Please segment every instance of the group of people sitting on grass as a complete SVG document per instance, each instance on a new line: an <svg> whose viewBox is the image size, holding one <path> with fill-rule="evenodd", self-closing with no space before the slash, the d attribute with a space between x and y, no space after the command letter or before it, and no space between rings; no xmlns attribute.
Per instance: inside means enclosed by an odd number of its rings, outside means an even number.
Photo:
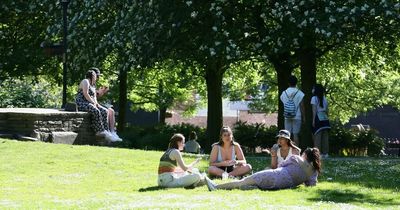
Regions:
<svg viewBox="0 0 400 210"><path fill-rule="evenodd" d="M271 167L235 181L217 185L204 173L200 173L195 166L200 161L200 157L187 166L183 160L181 152L184 148L185 144L185 137L181 134L174 134L170 140L168 148L160 159L158 171L158 185L162 187L196 187L206 184L210 191L218 189L251 189L258 188L267 190L278 189L292 188L304 183L307 187L316 185L318 175L321 169L320 156L320 151L316 148L307 148L300 157L300 149L294 145L290 138L290 132L286 130L280 130L277 136L278 142L271 149ZM228 127L222 127L220 134L220 140L212 145L212 149L209 163L208 174L215 177L222 177L226 175L229 177L242 177L248 174L252 171L251 165L247 163L240 145L234 141L232 130Z"/></svg>

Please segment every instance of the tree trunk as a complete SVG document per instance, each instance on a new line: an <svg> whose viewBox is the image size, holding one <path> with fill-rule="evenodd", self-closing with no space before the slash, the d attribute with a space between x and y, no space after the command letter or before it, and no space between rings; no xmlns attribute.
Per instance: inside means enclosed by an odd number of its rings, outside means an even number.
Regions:
<svg viewBox="0 0 400 210"><path fill-rule="evenodd" d="M118 132L122 132L124 130L125 126L125 120L127 105L127 71L125 70L120 70L119 75L119 79L118 77L119 83L119 108L118 121L117 130Z"/></svg>
<svg viewBox="0 0 400 210"><path fill-rule="evenodd" d="M165 103L161 102L159 108L159 123L163 125L165 124L166 115L167 107L163 104ZM161 82L160 80L158 86L159 96L164 97L164 88L162 84L162 80Z"/></svg>
<svg viewBox="0 0 400 210"><path fill-rule="evenodd" d="M284 118L283 114L284 110L283 104L280 100L280 96L282 92L288 88L288 80L293 70L293 66L289 61L289 55L285 55L283 54L270 59L270 61L273 65L277 73L278 87L278 129L284 129Z"/></svg>
<svg viewBox="0 0 400 210"><path fill-rule="evenodd" d="M223 123L222 100L222 84L223 72L222 68L218 65L211 65L206 67L206 76L205 76L207 88L208 111L207 114L207 138L205 144L206 145L205 149L207 152L211 150L211 144L219 140L219 133Z"/></svg>
<svg viewBox="0 0 400 210"><path fill-rule="evenodd" d="M299 56L299 59L301 67L301 88L305 95L303 101L305 108L305 122L302 127L301 132L301 144L302 148L313 146L311 126L312 124L312 107L310 103L312 95L312 89L316 81L316 49L313 47L308 47L310 48L303 49Z"/></svg>
<svg viewBox="0 0 400 210"><path fill-rule="evenodd" d="M166 121L166 116L167 108L165 107L161 107L159 110L159 123L163 125L167 124L165 123Z"/></svg>

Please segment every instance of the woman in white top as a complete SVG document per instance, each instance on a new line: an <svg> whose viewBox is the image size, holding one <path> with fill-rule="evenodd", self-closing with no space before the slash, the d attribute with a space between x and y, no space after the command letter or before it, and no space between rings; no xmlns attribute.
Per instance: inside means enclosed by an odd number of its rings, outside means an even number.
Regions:
<svg viewBox="0 0 400 210"><path fill-rule="evenodd" d="M222 127L220 134L221 136L219 142L212 145L212 150L210 156L210 166L208 171L210 175L218 176L221 177L224 172L228 172L228 176L242 176L250 172L252 169L251 165L247 163L242 150L239 144L234 141L232 130L228 127Z"/></svg>
<svg viewBox="0 0 400 210"><path fill-rule="evenodd" d="M299 155L300 153L300 149L294 145L290 138L290 132L286 130L280 130L277 136L278 140L277 144L274 145L271 150L271 168L274 169L278 168L278 165L289 158L290 157L294 155Z"/></svg>
<svg viewBox="0 0 400 210"><path fill-rule="evenodd" d="M317 84L314 86L313 93L314 95L311 100L312 109L313 117L312 126L312 130L314 137L314 146L320 150L323 157L328 157L329 147L329 141L328 143L329 136L330 124L329 122L328 103L324 95L324 89L321 84Z"/></svg>

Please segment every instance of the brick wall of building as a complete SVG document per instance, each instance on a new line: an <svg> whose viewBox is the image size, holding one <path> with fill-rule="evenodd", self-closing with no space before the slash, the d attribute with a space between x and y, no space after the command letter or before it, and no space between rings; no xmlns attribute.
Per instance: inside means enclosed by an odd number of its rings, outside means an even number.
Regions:
<svg viewBox="0 0 400 210"><path fill-rule="evenodd" d="M240 111L236 117L223 117L223 125L232 127L235 123L239 121L239 120L244 122L245 121L250 124L261 123L265 124L265 126L277 125L277 114L275 113L271 114L257 113L253 113L246 111ZM195 125L202 127L206 127L207 123L207 117L205 116L186 117L182 116L182 112L180 111L174 111L171 118L166 118L166 123L171 125L183 123L187 123Z"/></svg>

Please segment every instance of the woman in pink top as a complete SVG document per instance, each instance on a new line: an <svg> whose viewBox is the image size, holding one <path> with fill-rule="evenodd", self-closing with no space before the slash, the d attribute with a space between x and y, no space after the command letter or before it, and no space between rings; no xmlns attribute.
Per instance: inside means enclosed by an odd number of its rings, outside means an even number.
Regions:
<svg viewBox="0 0 400 210"><path fill-rule="evenodd" d="M304 183L307 186L312 186L316 185L318 175L321 169L320 156L318 148L307 148L301 156L296 155L292 156L279 165L277 169L270 169L261 171L237 181L227 183L218 185L214 184L211 180L206 180L208 188L210 191L218 189L251 189L258 188L266 190L292 188Z"/></svg>

